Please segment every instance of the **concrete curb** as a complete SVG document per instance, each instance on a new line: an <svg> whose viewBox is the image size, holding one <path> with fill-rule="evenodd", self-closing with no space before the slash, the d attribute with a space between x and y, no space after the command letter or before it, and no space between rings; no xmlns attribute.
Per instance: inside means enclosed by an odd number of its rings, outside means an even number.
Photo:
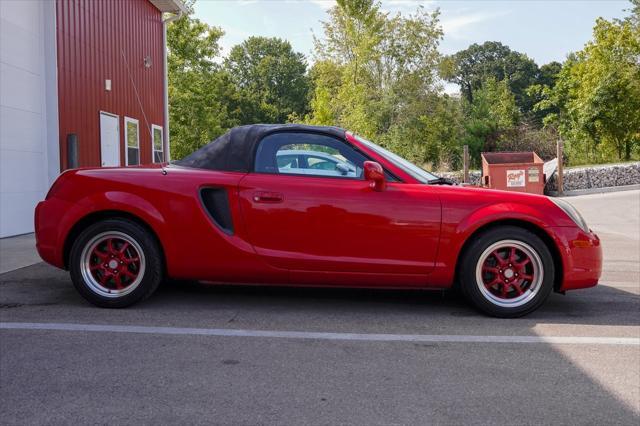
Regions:
<svg viewBox="0 0 640 426"><path fill-rule="evenodd" d="M621 192L626 191L636 190L640 190L640 184L635 184L633 185L618 186L612 187L592 188L577 190L564 191L563 196L573 196L594 194L601 193ZM554 196L558 196L558 191L549 191L547 195Z"/></svg>

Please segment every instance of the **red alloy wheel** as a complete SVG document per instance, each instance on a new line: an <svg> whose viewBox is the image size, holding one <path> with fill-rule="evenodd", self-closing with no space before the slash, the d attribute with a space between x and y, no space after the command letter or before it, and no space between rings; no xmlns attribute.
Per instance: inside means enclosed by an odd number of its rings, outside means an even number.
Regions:
<svg viewBox="0 0 640 426"><path fill-rule="evenodd" d="M83 251L81 272L85 281L94 292L111 297L122 296L131 292L138 286L144 276L145 262L143 252L139 244L131 237L123 233L114 231L100 234L93 238L85 247Z"/></svg>
<svg viewBox="0 0 640 426"><path fill-rule="evenodd" d="M535 296L541 287L543 270L542 263L539 256L533 248L522 241L510 240L504 240L493 244L488 248L484 252L480 257L477 268L477 281L481 291L486 298L493 303L502 306L521 306Z"/></svg>

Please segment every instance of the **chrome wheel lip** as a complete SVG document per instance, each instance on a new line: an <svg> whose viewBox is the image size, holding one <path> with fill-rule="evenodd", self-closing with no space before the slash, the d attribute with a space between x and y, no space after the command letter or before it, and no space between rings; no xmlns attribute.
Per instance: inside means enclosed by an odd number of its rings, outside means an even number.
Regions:
<svg viewBox="0 0 640 426"><path fill-rule="evenodd" d="M528 244L519 240L508 239L498 241L492 244L482 252L478 260L476 267L476 284L481 293L487 301L499 307L512 308L520 307L530 302L540 292L544 276L544 269L542 261L536 250ZM533 279L529 287L522 294L517 297L509 299L499 297L489 291L485 285L483 278L483 266L489 256L496 250L514 247L527 255L531 261L533 269Z"/></svg>
<svg viewBox="0 0 640 426"><path fill-rule="evenodd" d="M94 293L102 297L113 299L123 297L131 293L139 286L143 279L146 265L145 256L142 248L136 240L127 234L119 231L106 231L95 236L84 246L80 258L80 269L82 277L88 288ZM94 249L101 243L110 238L115 238L120 239L130 244L137 252L139 260L139 270L135 280L123 289L111 289L104 286L96 280L91 271L91 259Z"/></svg>

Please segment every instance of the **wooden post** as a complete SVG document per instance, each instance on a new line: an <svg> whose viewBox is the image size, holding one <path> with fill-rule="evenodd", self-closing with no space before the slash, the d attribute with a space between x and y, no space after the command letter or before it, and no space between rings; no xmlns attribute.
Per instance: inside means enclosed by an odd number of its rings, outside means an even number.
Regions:
<svg viewBox="0 0 640 426"><path fill-rule="evenodd" d="M557 144L557 189L558 195L563 195L563 141L558 139Z"/></svg>
<svg viewBox="0 0 640 426"><path fill-rule="evenodd" d="M464 145L463 148L463 183L469 183L469 154L468 145Z"/></svg>

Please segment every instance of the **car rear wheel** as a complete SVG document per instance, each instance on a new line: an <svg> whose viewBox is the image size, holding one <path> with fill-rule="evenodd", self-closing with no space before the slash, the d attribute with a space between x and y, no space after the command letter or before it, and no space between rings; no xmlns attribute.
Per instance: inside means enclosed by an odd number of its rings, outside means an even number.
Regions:
<svg viewBox="0 0 640 426"><path fill-rule="evenodd" d="M459 272L461 288L466 297L480 310L490 315L498 317L518 317L528 314L542 305L552 291L555 273L553 260L547 246L537 235L519 227L506 226L490 229L477 236L464 252Z"/></svg>
<svg viewBox="0 0 640 426"><path fill-rule="evenodd" d="M70 274L75 287L85 299L98 306L116 308L125 307L149 297L157 288L163 276L162 256L156 239L146 229L134 222L124 219L108 219L94 224L85 229L74 242L70 255Z"/></svg>

